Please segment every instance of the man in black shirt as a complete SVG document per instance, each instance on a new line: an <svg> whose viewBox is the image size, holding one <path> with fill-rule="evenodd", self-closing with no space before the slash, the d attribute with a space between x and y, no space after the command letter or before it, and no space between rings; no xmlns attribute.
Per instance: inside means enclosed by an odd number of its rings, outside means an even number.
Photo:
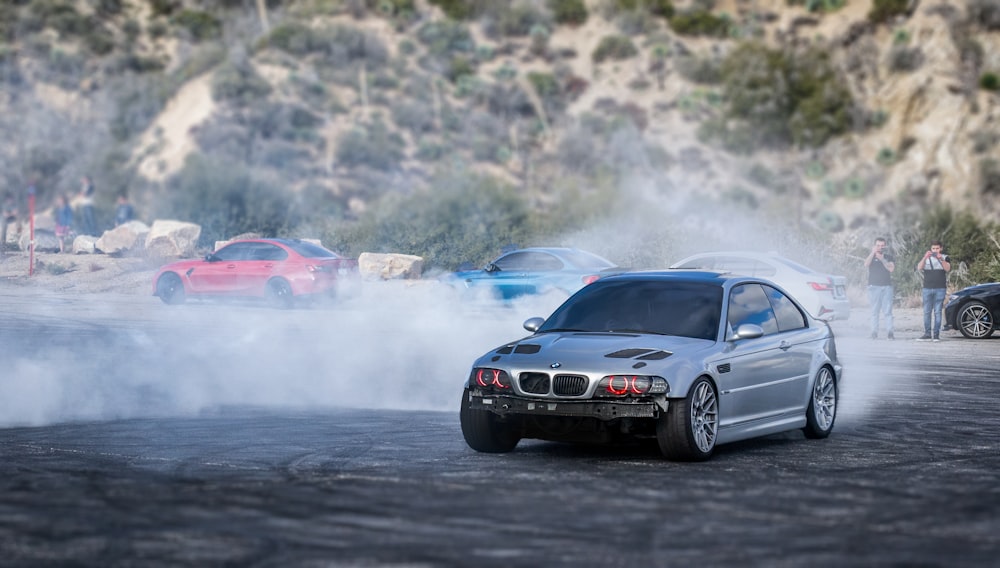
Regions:
<svg viewBox="0 0 1000 568"><path fill-rule="evenodd" d="M924 341L929 340L938 341L942 318L942 307L946 295L947 273L952 269L947 256L943 254L941 241L935 239L931 244L931 249L927 251L916 267L923 275L923 287L922 292L924 335L917 340ZM933 330L931 326L932 312L933 314Z"/></svg>
<svg viewBox="0 0 1000 568"><path fill-rule="evenodd" d="M865 261L865 265L868 270L868 296L871 309L871 339L878 338L879 320L880 314L884 315L886 329L888 339L894 339L893 316L892 312L893 302L893 290L891 278L891 274L894 270L894 258L886 248L886 238L880 237L875 240L872 250Z"/></svg>

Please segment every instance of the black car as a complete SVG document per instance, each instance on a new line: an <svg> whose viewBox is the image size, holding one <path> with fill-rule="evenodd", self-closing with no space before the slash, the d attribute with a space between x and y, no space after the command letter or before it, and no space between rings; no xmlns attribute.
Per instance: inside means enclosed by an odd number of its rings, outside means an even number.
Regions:
<svg viewBox="0 0 1000 568"><path fill-rule="evenodd" d="M966 337L972 339L982 339L989 338L996 328L996 322L1000 314L1000 282L994 282L965 288L951 295L945 308L945 323L948 328L959 330Z"/></svg>

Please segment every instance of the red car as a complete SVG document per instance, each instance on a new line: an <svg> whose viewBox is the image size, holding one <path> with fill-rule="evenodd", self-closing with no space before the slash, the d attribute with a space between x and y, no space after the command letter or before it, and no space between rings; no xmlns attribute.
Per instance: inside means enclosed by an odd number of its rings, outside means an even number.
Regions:
<svg viewBox="0 0 1000 568"><path fill-rule="evenodd" d="M295 239L250 239L235 241L206 256L203 260L184 260L162 266L153 279L154 294L167 304L179 304L189 297L237 297L264 298L277 307L287 308L292 306L296 298L333 296L341 283L358 275L357 259L344 258L318 245Z"/></svg>

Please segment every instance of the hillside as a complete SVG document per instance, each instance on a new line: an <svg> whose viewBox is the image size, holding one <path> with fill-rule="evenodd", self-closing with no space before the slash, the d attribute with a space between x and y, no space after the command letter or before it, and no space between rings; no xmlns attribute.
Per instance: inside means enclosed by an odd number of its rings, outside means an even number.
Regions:
<svg viewBox="0 0 1000 568"><path fill-rule="evenodd" d="M108 220L116 193L128 192L146 218L175 217L202 223L206 242L249 230L266 233L319 232L327 242L424 254L444 265L493 254L498 244L544 234L567 234L612 213L644 223L692 211L710 219L721 210L741 217L760 216L823 232L853 244L852 233L891 232L925 209L944 204L993 221L1000 216L1000 167L997 76L1000 71L1000 5L993 1L747 0L692 1L592 0L488 2L478 1L250 0L24 0L1 4L0 122L6 135L0 145L0 175L6 188L23 188L34 178L43 208L59 193L74 193L84 172L97 179L99 215ZM417 203L440 199L470 221L428 221ZM385 227L389 214L418 230L444 224L443 234L417 238ZM485 230L482 246L436 248L434 239L474 238ZM480 210L514 207L494 217ZM649 203L664 208L649 218Z"/></svg>

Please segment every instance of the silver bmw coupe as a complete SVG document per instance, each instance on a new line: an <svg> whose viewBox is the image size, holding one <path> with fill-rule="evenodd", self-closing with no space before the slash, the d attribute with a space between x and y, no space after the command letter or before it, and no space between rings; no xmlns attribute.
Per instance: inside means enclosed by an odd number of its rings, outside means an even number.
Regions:
<svg viewBox="0 0 1000 568"><path fill-rule="evenodd" d="M825 321L817 320L778 286L767 280L708 271L673 270L657 272L636 272L607 277L586 286L563 303L548 319L530 318L523 325L532 335L494 349L475 361L465 387L460 412L461 426L466 443L476 451L494 453L511 452L521 439L611 443L654 438L666 459L697 462L711 457L716 445L800 428L807 438L826 438L834 427L842 368L837 357L834 334Z"/></svg>

